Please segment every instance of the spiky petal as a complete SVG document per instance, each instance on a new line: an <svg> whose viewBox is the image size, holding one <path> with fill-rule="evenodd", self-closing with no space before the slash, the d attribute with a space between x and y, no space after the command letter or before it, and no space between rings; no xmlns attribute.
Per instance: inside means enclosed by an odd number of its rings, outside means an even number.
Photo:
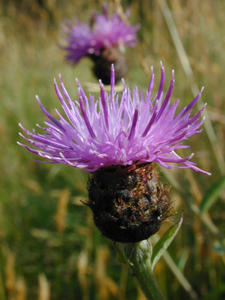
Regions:
<svg viewBox="0 0 225 300"><path fill-rule="evenodd" d="M166 168L188 168L201 173L210 175L206 171L199 169L191 159L193 155L183 158L176 153L177 149L187 148L183 141L200 132L203 120L199 119L206 105L192 117L192 110L201 95L203 88L190 104L183 108L180 112L176 113L179 101L171 104L171 96L174 84L174 72L168 90L163 100L164 79L165 75L163 64L161 66L161 79L158 92L155 97L152 93L154 81L153 68L149 87L145 93L137 88L132 91L124 85L124 89L121 96L114 93L114 69L112 65L111 80L111 92L106 92L100 80L100 97L95 102L93 96L87 97L79 82L77 80L79 101L72 101L65 88L60 77L60 86L55 82L56 93L60 101L65 114L65 118L56 110L59 120L55 119L44 107L38 97L37 100L43 112L47 118L45 122L46 127L42 127L43 133L32 133L19 124L26 136L20 134L30 145L18 143L28 150L51 162L64 164L83 169L88 172L94 172L103 167L118 165L124 166L128 165L155 162Z"/></svg>

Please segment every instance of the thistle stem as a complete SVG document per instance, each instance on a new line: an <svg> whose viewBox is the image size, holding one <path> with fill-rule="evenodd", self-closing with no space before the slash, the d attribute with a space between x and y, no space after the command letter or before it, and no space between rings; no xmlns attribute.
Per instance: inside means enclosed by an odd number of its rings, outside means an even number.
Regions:
<svg viewBox="0 0 225 300"><path fill-rule="evenodd" d="M165 300L159 288L153 273L151 266L151 243L145 240L139 243L131 244L116 244L115 246L123 262L126 262L129 266L137 280L141 288L145 295L148 300Z"/></svg>

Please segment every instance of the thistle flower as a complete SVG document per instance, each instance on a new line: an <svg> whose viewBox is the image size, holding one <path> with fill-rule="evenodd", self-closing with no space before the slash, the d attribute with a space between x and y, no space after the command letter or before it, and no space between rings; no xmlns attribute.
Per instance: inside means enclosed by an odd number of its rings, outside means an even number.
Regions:
<svg viewBox="0 0 225 300"><path fill-rule="evenodd" d="M148 89L144 92L136 88L132 91L124 85L124 89L121 96L114 91L115 77L113 65L111 71L111 92L107 94L100 80L100 97L95 101L93 96L87 97L78 80L77 80L79 100L72 101L63 84L61 77L59 75L59 87L55 79L55 90L67 118L62 116L57 109L58 121L46 110L37 96L38 102L47 119L45 123L46 127L38 126L44 133L30 132L20 124L21 128L27 136L20 134L31 146L17 142L31 152L53 163L60 163L79 168L93 174L89 182L89 194L90 200L88 204L93 211L95 222L104 235L121 242L135 242L146 238L158 230L161 223L169 214L170 203L167 190L158 184L158 176L153 163L156 163L166 168L189 168L197 172L210 175L209 173L197 167L191 160L192 155L182 158L174 150L188 148L183 141L200 132L203 121L199 119L206 105L203 106L201 110L191 117L192 109L200 97L203 90L194 98L192 102L176 114L179 100L171 105L171 96L174 85L174 71L167 93L163 95L165 72L161 63L161 78L157 94L153 96L154 73L152 68Z"/></svg>
<svg viewBox="0 0 225 300"><path fill-rule="evenodd" d="M104 83L110 83L110 72L111 64L113 63L117 72L116 81L120 79L124 76L127 70L125 59L120 51L125 46L134 47L136 42L136 32L139 26L131 26L119 17L121 16L116 13L110 17L108 14L107 7L103 4L103 14L93 14L91 18L91 25L84 24L77 21L74 24L70 22L67 23L66 32L67 36L66 41L66 45L62 48L67 51L66 60L76 65L82 57L89 56L94 62L94 66L93 71L97 78L101 78Z"/></svg>

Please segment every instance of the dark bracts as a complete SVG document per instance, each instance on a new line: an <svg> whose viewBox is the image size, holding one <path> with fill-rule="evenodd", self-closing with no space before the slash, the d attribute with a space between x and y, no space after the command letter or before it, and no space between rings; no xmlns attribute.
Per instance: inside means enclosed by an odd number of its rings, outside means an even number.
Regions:
<svg viewBox="0 0 225 300"><path fill-rule="evenodd" d="M124 78L128 70L125 57L122 54L117 48L108 48L110 49L105 48L107 49L102 49L100 55L96 56L97 55L89 55L89 56L92 60L94 62L93 71L94 75L95 74L96 78L101 79L103 83L109 85L110 83L111 66L114 64L115 72L115 81L116 83L122 79L120 78Z"/></svg>
<svg viewBox="0 0 225 300"><path fill-rule="evenodd" d="M103 168L93 174L89 181L89 201L88 206L93 210L95 224L105 236L115 241L127 243L134 243L146 239L158 231L163 220L167 218L170 212L171 204L167 190L158 184L158 175L152 164L143 164L138 166L134 165L125 167L121 166L115 166Z"/></svg>

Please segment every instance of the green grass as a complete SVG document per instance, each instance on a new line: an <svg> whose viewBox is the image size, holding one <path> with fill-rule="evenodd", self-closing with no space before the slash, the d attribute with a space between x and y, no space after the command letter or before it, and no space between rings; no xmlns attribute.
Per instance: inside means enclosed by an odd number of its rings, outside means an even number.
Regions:
<svg viewBox="0 0 225 300"><path fill-rule="evenodd" d="M93 300L118 299L144 299L138 290L132 275L118 262L111 242L102 237L93 224L91 213L87 208L79 203L79 197L86 197L86 186L87 174L79 170L60 165L36 164L34 156L15 144L18 138L18 122L22 121L27 128L33 128L37 122L41 124L44 117L35 100L35 94L39 95L45 106L52 112L60 106L54 93L53 79L60 72L71 95L76 95L75 76L82 82L96 82L91 73L91 63L85 58L76 68L66 64L62 52L58 46L60 42L60 24L65 17L77 16L83 20L87 20L91 10L100 8L95 1L65 1L58 6L56 1L49 1L46 9L40 8L36 3L30 11L29 1L23 1L21 7L15 7L14 1L4 4L0 20L0 109L1 113L0 124L0 246L0 300L38 299L43 300L48 298L41 298L41 291L50 289L50 299L70 300L75 299ZM190 139L191 151L196 153L194 160L201 167L213 173L211 177L180 170L162 171L161 180L172 185L171 194L176 209L184 211L184 222L180 232L170 247L169 252L175 263L197 294L199 299L223 300L225 293L224 277L225 251L222 241L225 231L224 225L225 217L224 190L214 193L215 197L209 210L200 215L201 200L206 198L212 184L219 180L224 173L223 165L225 141L224 115L225 105L223 77L225 69L224 46L225 21L223 15L225 5L224 1L187 1L175 0L168 3L195 76L194 81L186 76L164 19L158 1L152 1L150 7L148 1L130 1L132 22L141 24L142 28L139 34L140 42L136 50L128 49L127 54L130 70L126 80L130 86L146 87L148 79L145 73L152 64L158 74L160 59L164 62L168 83L171 69L175 69L175 85L174 100L179 97L183 106L192 99L191 87L195 84L205 87L202 101L208 103L207 109L212 127L216 134L217 142L211 145L206 131ZM167 263L162 258L156 267L156 274L163 292L168 299L191 299L190 292L186 291ZM159 235L171 225L172 219L163 225ZM222 158L212 150L215 146L222 154ZM59 203L63 204L65 216L60 215L61 207ZM43 278L39 274L44 274L48 284L43 284Z"/></svg>

